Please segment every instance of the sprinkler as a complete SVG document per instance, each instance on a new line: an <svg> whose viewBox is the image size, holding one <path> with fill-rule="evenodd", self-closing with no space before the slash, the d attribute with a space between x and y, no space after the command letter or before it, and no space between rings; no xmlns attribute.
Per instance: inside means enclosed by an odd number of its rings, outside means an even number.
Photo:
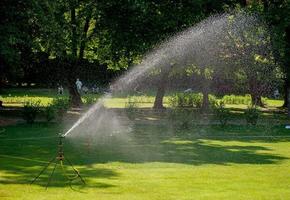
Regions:
<svg viewBox="0 0 290 200"><path fill-rule="evenodd" d="M57 166L58 165L60 165L63 173L64 175L68 180L70 184L71 189L72 188L72 184L71 186L72 181L78 178L79 178L84 185L85 185L85 181L84 180L77 169L74 167L68 158L64 156L63 145L63 139L65 139L65 137L63 134L59 133L58 136L59 140L58 147L58 151L56 157L53 157L48 163L40 172L32 181L31 184L33 184L47 169L50 165L54 163L54 167L48 179L48 181L46 185L46 189L47 189L50 183L54 173ZM64 168L64 162L68 163L71 167L72 168L75 175L74 177L69 177L66 172Z"/></svg>

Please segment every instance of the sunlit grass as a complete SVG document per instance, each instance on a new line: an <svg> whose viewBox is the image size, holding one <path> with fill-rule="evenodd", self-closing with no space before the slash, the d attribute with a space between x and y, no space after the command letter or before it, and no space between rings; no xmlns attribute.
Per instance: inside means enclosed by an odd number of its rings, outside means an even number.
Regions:
<svg viewBox="0 0 290 200"><path fill-rule="evenodd" d="M53 199L57 200L66 199L102 199L106 200L121 199L153 200L184 199L219 199L236 199L240 200L249 199L288 199L290 195L289 185L290 175L289 171L290 159L290 138L239 138L235 136L252 135L264 136L263 127L231 126L222 129L218 126L206 127L201 126L173 135L167 125L151 124L136 124L133 129L134 134L129 137L135 142L124 140L120 142L109 141L106 145L97 146L89 153L83 143L67 140L65 144L65 154L75 165L88 183L84 188L77 183L73 186L77 191L71 190L63 175L61 169L57 169L49 188L45 190L48 175L52 168L34 185L28 184L37 174L51 157L55 155L57 147L57 138L33 140L16 141L4 139L20 139L24 137L35 137L54 136L63 128L59 125L50 124L18 125L5 127L5 132L1 134L0 145L0 195L2 199L27 199L31 200L46 199ZM271 136L279 135L290 136L288 132L281 126L271 128ZM223 133L224 137L214 137ZM200 132L204 133L201 138Z"/></svg>
<svg viewBox="0 0 290 200"><path fill-rule="evenodd" d="M64 95L58 95L56 90L50 89L32 89L28 90L18 89L13 89L6 91L6 93L1 95L0 98L3 102L4 106L10 106L23 107L24 103L29 101L32 102L40 102L40 106L48 106L52 102L53 98L64 97L68 98L68 93L69 92L65 91ZM149 95L123 95L119 97L114 97L105 101L105 106L112 108L125 108L130 97L134 101L137 107L142 108L152 108L155 98L153 93ZM240 96L231 95L226 98L228 103L226 105L227 108L236 108L245 109L248 107L249 97L248 95ZM281 107L283 104L283 100L277 100L265 98L264 99L267 108L272 108ZM87 99L94 99L95 102L101 95L99 94L83 94L82 97L83 102L86 103ZM170 95L172 92L164 97L164 104L166 107L170 107ZM237 103L239 102L246 102L244 103Z"/></svg>

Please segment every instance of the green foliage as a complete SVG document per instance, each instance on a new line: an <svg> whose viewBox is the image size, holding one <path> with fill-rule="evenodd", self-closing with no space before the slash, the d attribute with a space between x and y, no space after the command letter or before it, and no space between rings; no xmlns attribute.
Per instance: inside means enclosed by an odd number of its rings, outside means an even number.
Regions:
<svg viewBox="0 0 290 200"><path fill-rule="evenodd" d="M133 120L134 118L135 120L137 108L137 102L136 102L134 97L130 96L126 99L128 99L126 103L125 102L126 113L129 119Z"/></svg>
<svg viewBox="0 0 290 200"><path fill-rule="evenodd" d="M32 42L32 37L31 33L32 25L29 13L31 13L31 1L23 1L17 0L13 1L5 0L0 0L0 11L1 15L0 22L0 54L1 64L4 69L5 70L1 70L0 77L1 79L4 76L8 77L13 80L13 79L22 78L23 76L23 72L21 68L24 65L25 61L30 61L30 57Z"/></svg>
<svg viewBox="0 0 290 200"><path fill-rule="evenodd" d="M222 101L226 104L235 104L235 105L239 104L246 105L250 105L252 104L252 100L251 95L247 94L243 96L241 95L227 95L223 96ZM262 97L262 102L265 106L267 104L268 98L264 97Z"/></svg>
<svg viewBox="0 0 290 200"><path fill-rule="evenodd" d="M56 119L57 120L62 120L65 114L69 108L69 100L66 98L59 98L61 97L53 99L52 103L45 107L43 113L45 118L47 122L50 122Z"/></svg>
<svg viewBox="0 0 290 200"><path fill-rule="evenodd" d="M44 111L44 115L47 122L50 122L56 118L56 110L55 108L52 104L50 105L46 107L45 107Z"/></svg>
<svg viewBox="0 0 290 200"><path fill-rule="evenodd" d="M173 95L169 98L169 104L173 107L178 107L183 108L187 107L194 108L201 108L202 104L202 94L200 93L177 93Z"/></svg>
<svg viewBox="0 0 290 200"><path fill-rule="evenodd" d="M237 95L225 95L222 99L222 100L224 103L225 104L239 104L250 105L251 103L251 96L247 94L248 95L243 96Z"/></svg>
<svg viewBox="0 0 290 200"><path fill-rule="evenodd" d="M217 98L213 95L210 95L209 93L209 103L211 108L214 108L215 106L218 102Z"/></svg>
<svg viewBox="0 0 290 200"><path fill-rule="evenodd" d="M179 128L182 130L186 130L190 129L193 120L192 115L193 114L191 110L187 109L181 109L179 112Z"/></svg>
<svg viewBox="0 0 290 200"><path fill-rule="evenodd" d="M168 101L170 106L174 107L183 108L200 108L202 107L203 99L203 95L200 93L177 93L169 97ZM211 95L209 95L209 103L210 105L214 105L216 101L216 100L215 96Z"/></svg>
<svg viewBox="0 0 290 200"><path fill-rule="evenodd" d="M52 109L54 109L56 114L56 118L59 120L62 120L65 113L66 113L70 106L69 99L67 98L59 98L61 97L53 99L52 104Z"/></svg>
<svg viewBox="0 0 290 200"><path fill-rule="evenodd" d="M52 102L53 98L41 96L30 96L26 95L22 96L22 95L17 96L11 95L10 94L6 96L0 96L0 100L1 100L6 104L14 105L19 106L21 106L25 104L26 102L39 103L40 106L46 106L50 104Z"/></svg>
<svg viewBox="0 0 290 200"><path fill-rule="evenodd" d="M260 115L258 108L257 110L257 107L253 106L250 106L245 110L244 115L247 123L252 125L256 125L259 118L259 114Z"/></svg>
<svg viewBox="0 0 290 200"><path fill-rule="evenodd" d="M91 105L97 102L97 97L89 95L82 97L83 99L83 103L88 104L86 105Z"/></svg>
<svg viewBox="0 0 290 200"><path fill-rule="evenodd" d="M169 111L167 117L168 119L175 129L180 130L189 130L192 125L196 117L196 113L193 112L193 110L186 108L174 108L170 110Z"/></svg>
<svg viewBox="0 0 290 200"><path fill-rule="evenodd" d="M29 124L30 124L34 123L35 119L36 119L37 115L40 111L40 102L25 102L25 104L23 108L23 112L22 115L24 120Z"/></svg>
<svg viewBox="0 0 290 200"><path fill-rule="evenodd" d="M217 119L218 119L222 126L228 125L227 124L230 117L230 112L229 110L225 108L225 105L223 101L219 101L221 102L217 102L214 107L214 113Z"/></svg>

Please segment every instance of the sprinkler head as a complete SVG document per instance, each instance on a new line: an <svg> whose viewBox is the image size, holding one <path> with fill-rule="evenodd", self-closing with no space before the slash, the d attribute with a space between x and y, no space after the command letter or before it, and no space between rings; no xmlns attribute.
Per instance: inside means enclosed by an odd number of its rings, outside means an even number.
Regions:
<svg viewBox="0 0 290 200"><path fill-rule="evenodd" d="M64 134L60 133L58 133L59 138L65 138Z"/></svg>

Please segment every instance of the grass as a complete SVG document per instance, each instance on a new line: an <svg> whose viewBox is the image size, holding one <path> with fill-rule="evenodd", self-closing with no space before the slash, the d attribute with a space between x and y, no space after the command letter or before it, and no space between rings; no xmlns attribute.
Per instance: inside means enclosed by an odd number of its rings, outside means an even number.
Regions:
<svg viewBox="0 0 290 200"><path fill-rule="evenodd" d="M0 94L0 100L4 101L3 102L3 105L9 107L9 106L18 107L23 107L26 102L40 102L40 106L46 107L47 106L52 103L53 99L55 98L62 97L67 98L69 97L68 93L69 92L65 90L63 95L59 95L57 94L57 90L51 89L8 89L10 90L5 90L3 94ZM99 98L101 96L98 94L85 94L81 96L84 103L85 103L89 100L94 100Z"/></svg>
<svg viewBox="0 0 290 200"><path fill-rule="evenodd" d="M12 125L0 128L0 198L5 200L20 199L36 200L41 199L53 199L57 200L66 199L103 199L107 200L120 199L152 200L227 199L234 199L241 200L248 199L267 200L290 199L290 175L289 171L290 159L290 132L283 127L289 121L284 114L270 112L273 109L281 105L283 101L266 99L268 106L267 113L264 109L257 126L246 126L242 114L247 105L227 103L226 107L231 109L231 120L229 125L222 127L211 121L212 119L197 118L187 129L176 129L171 121L163 115L144 109L137 113L134 120L129 123L131 132L116 138L105 132L93 138L97 140L97 145L89 145L86 139L74 139L66 138L65 145L65 154L80 171L88 185L84 187L77 181L73 182L72 191L61 170L57 168L49 189L44 190L51 168L33 185L28 184L55 154L57 150L57 140L56 133L63 132L72 124L46 123L36 123L32 125L20 124ZM22 107L22 102L30 98L41 101L44 107L56 96L55 91L49 90L13 90L1 96L5 104L18 104ZM129 99L125 96L119 96L105 102L106 106L120 111L125 107ZM131 98L139 108L151 107L154 100L153 96L138 95ZM67 174L72 175L72 170L66 167ZM168 95L164 100L168 106ZM94 98L99 96L92 95L87 98ZM207 126L203 122L209 123Z"/></svg>
<svg viewBox="0 0 290 200"><path fill-rule="evenodd" d="M218 125L195 125L189 129L176 132L163 117L143 115L131 125L132 131L125 137L113 137L103 133L97 146L88 147L85 140L76 140L67 138L65 142L65 154L74 163L86 180L87 184L84 188L78 182L74 182L72 191L63 177L60 169L57 170L49 189L45 190L48 173L33 185L28 184L56 152L57 144L57 138L43 138L57 135L55 134L63 131L65 125L37 123L33 125L20 124L6 127L5 126L0 135L0 197L5 200L12 199L27 199L31 200L46 199L110 199L142 199L163 200L208 199L266 199L290 199L289 185L290 181L289 167L290 163L290 133L281 125L261 125L254 127L250 127L243 125L230 125L222 128ZM22 138L34 138L36 139L18 140ZM72 172L67 167L68 173Z"/></svg>
<svg viewBox="0 0 290 200"><path fill-rule="evenodd" d="M50 104L54 98L59 97L56 90L50 89L11 89L4 91L4 94L0 95L0 98L3 102L4 106L11 106L22 107L26 101L36 102L39 101L41 106L46 106ZM250 100L248 95L243 96L233 95L229 95L231 96L226 96L222 98L225 102L227 108L235 108L246 109ZM151 108L154 102L154 98L155 98L153 93L149 93L148 95L132 95L131 98L135 103L137 107L142 108ZM122 108L126 107L126 102L127 104L129 96L123 95L117 96L110 99L106 100L105 105L111 108ZM272 109L283 105L283 101L279 100L264 98L263 102L264 101L269 109ZM101 96L98 94L85 94L82 98L85 103L88 100L97 99ZM168 95L164 97L164 104L166 107L170 107L169 99L171 97L169 93ZM66 90L61 97L68 97L68 93Z"/></svg>

